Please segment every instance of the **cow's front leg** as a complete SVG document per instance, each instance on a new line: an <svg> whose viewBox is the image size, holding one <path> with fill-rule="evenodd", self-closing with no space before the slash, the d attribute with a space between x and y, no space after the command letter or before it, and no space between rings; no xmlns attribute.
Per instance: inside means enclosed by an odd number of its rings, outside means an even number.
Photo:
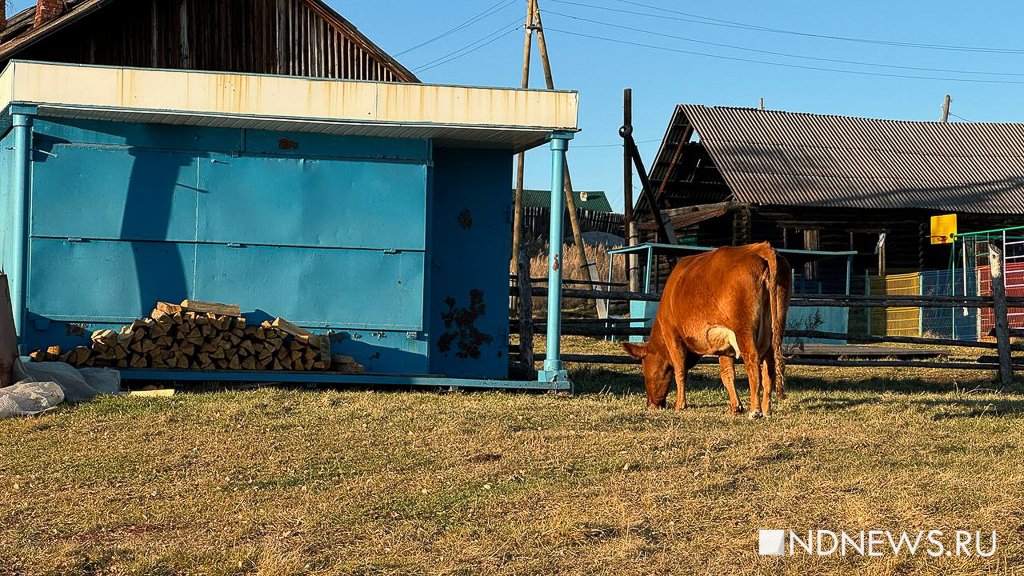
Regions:
<svg viewBox="0 0 1024 576"><path fill-rule="evenodd" d="M672 346L669 348L670 362L673 368L677 389L677 397L674 410L679 411L686 408L685 389L685 385L686 375L688 371L687 361L688 357L679 346Z"/></svg>
<svg viewBox="0 0 1024 576"><path fill-rule="evenodd" d="M729 411L731 415L737 415L743 412L744 408L738 399L734 383L735 378L734 359L727 356L720 356L719 358L721 379L729 395L730 406Z"/></svg>

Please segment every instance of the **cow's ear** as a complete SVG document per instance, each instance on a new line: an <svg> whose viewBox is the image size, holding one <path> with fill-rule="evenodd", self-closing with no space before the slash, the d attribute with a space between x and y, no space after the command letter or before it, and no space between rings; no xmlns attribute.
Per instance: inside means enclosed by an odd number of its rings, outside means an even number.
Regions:
<svg viewBox="0 0 1024 576"><path fill-rule="evenodd" d="M621 344L623 348L631 357L638 359L643 359L648 353L647 344L638 344L625 342Z"/></svg>

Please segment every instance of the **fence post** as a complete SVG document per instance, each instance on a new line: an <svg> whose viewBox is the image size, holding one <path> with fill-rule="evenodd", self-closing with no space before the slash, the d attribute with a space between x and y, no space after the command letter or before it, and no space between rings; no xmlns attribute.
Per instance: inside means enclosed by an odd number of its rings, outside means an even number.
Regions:
<svg viewBox="0 0 1024 576"><path fill-rule="evenodd" d="M1009 387L1013 381L1012 365L1005 284L1003 274L1003 250L990 240L989 245L989 261L991 285L991 290L993 299L995 334L997 342L1001 384Z"/></svg>
<svg viewBox="0 0 1024 576"><path fill-rule="evenodd" d="M520 362L528 380L536 377L535 370L533 342L534 327L532 317L532 287L530 271L530 259L528 251L529 240L525 238L523 243L519 246L518 265L519 314L520 326Z"/></svg>

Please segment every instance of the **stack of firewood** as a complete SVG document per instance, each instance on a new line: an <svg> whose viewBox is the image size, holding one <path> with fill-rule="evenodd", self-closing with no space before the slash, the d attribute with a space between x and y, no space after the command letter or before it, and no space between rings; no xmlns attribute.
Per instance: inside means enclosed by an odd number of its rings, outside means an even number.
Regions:
<svg viewBox="0 0 1024 576"><path fill-rule="evenodd" d="M38 361L63 361L75 366L99 366L123 368L151 368L205 370L273 370L296 371L327 370L333 363L328 340L296 326L280 318L257 325L249 325L237 305L184 300L180 305L160 302L148 317L136 321L118 331L98 330L92 334L90 345L78 347L62 355L59 346L33 352L31 356Z"/></svg>

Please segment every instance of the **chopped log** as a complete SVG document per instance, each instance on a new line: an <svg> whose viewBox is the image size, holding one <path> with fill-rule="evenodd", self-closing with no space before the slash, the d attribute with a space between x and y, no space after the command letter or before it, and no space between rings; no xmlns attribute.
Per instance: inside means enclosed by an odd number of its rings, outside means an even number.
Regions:
<svg viewBox="0 0 1024 576"><path fill-rule="evenodd" d="M241 369L246 370L257 370L257 363L255 357L249 356L251 357L246 358L241 361Z"/></svg>
<svg viewBox="0 0 1024 576"><path fill-rule="evenodd" d="M61 347L59 346L51 346L47 348L46 353L51 356L60 356L61 354Z"/></svg>
<svg viewBox="0 0 1024 576"><path fill-rule="evenodd" d="M320 360L325 366L330 364L331 360L331 352L329 339L325 334L318 339L319 343Z"/></svg>
<svg viewBox="0 0 1024 576"><path fill-rule="evenodd" d="M220 316L228 316L237 317L241 316L241 312L240 307L236 304L228 304L190 300L185 300L181 302L181 308L188 311L200 313L213 313Z"/></svg>
<svg viewBox="0 0 1024 576"><path fill-rule="evenodd" d="M228 368L233 370L237 370L241 369L241 362L238 356L233 356L229 359Z"/></svg>
<svg viewBox="0 0 1024 576"><path fill-rule="evenodd" d="M299 327L279 317L278 317L272 322L272 326L285 333L297 338L303 342L307 342L313 334L307 330Z"/></svg>
<svg viewBox="0 0 1024 576"><path fill-rule="evenodd" d="M111 345L117 342L117 332L110 330L99 330L92 333L91 340L94 342L101 342L104 344Z"/></svg>
<svg viewBox="0 0 1024 576"><path fill-rule="evenodd" d="M201 346L203 344L204 340L201 330L197 327L192 329L185 338L185 340L197 346Z"/></svg>
<svg viewBox="0 0 1024 576"><path fill-rule="evenodd" d="M165 302L156 302L156 310L164 313L169 314L176 315L182 313L182 306Z"/></svg>
<svg viewBox="0 0 1024 576"><path fill-rule="evenodd" d="M148 368L148 362L145 356L141 355L133 355L129 365L132 368Z"/></svg>

